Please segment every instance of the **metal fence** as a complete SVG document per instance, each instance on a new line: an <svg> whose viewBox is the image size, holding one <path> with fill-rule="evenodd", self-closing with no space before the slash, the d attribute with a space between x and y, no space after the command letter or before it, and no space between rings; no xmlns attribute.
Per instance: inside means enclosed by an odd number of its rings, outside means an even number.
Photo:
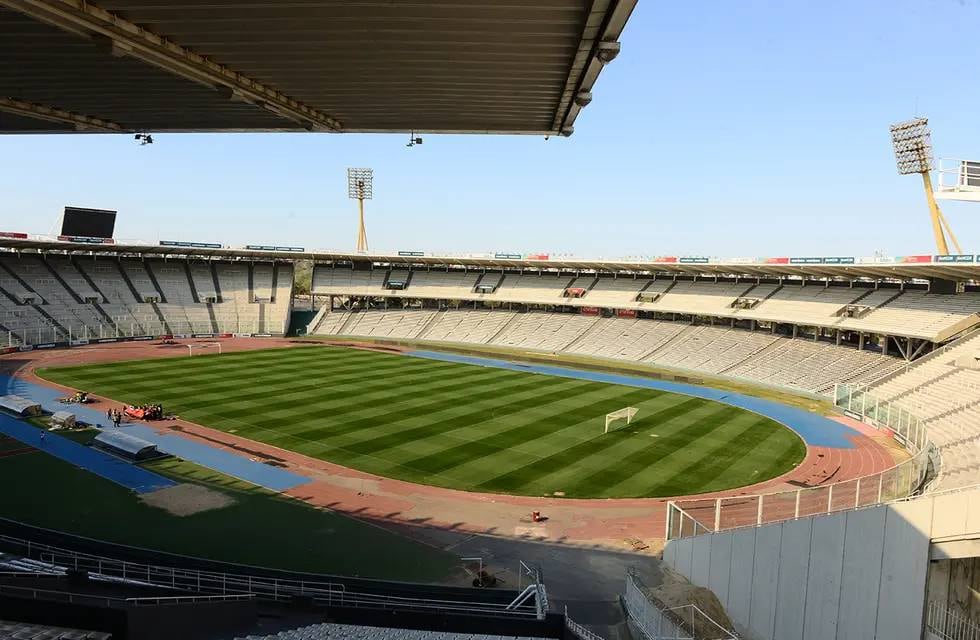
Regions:
<svg viewBox="0 0 980 640"><path fill-rule="evenodd" d="M929 601L927 610L926 631L943 640L980 640L980 625L968 618L953 612L943 603L935 601Z"/></svg>
<svg viewBox="0 0 980 640"><path fill-rule="evenodd" d="M908 496L920 488L926 478L933 449L921 420L897 404L881 400L866 391L840 384L835 391L835 404L859 419L876 427L890 430L910 454L910 458L884 471L854 479L818 486L762 494L670 501L667 508L666 539L675 539L711 532L782 521L875 505Z"/></svg>
<svg viewBox="0 0 980 640"><path fill-rule="evenodd" d="M648 640L737 640L738 636L717 623L694 604L672 607L667 607L647 595L639 578L631 570L627 575L623 603L627 613Z"/></svg>
<svg viewBox="0 0 980 640"><path fill-rule="evenodd" d="M566 605L565 610L565 624L566 628L573 637L582 640L604 640L604 638L593 632L581 624L575 621L570 617Z"/></svg>
<svg viewBox="0 0 980 640"><path fill-rule="evenodd" d="M0 332L0 346L36 345L53 343L94 341L99 339L172 334L186 335L215 333L213 325L209 322L168 321L164 323L157 318L145 318L122 317L113 319L112 323L93 324L56 318L58 326L49 321L26 324L0 323L7 330ZM264 333L283 334L283 322L266 322L264 327L260 327L257 321L231 318L217 320L220 333L238 333L247 334Z"/></svg>
<svg viewBox="0 0 980 640"><path fill-rule="evenodd" d="M312 579L304 580L179 568L124 561L75 551L0 534L0 548L24 558L32 559L52 567L82 571L106 578L129 581L204 595L245 595L262 600L288 602L297 597L305 597L319 604L374 609L454 612L531 619L540 619L542 609L546 612L546 601L540 600L536 589L533 598L509 603L496 601L456 600L402 596L348 589L343 583Z"/></svg>

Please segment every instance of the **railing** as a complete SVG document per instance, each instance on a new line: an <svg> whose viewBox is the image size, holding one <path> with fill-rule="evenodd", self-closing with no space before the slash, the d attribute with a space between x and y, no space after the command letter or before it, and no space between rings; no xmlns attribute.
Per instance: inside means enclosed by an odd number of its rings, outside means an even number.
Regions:
<svg viewBox="0 0 980 640"><path fill-rule="evenodd" d="M96 576L202 594L226 595L245 594L262 600L289 601L297 597L305 597L318 604L361 608L427 610L444 612L455 611L465 613L535 619L547 611L547 601L537 572L536 582L529 587L538 587L533 605L526 602L516 603L438 599L352 591L348 590L344 584L317 580L300 580L175 568L123 561L74 551L0 534L0 545L11 553L34 559L52 566L86 572Z"/></svg>
<svg viewBox="0 0 980 640"><path fill-rule="evenodd" d="M126 317L113 320L113 324L104 323L96 325L62 318L55 318L64 329L57 327L49 321L41 321L27 325L0 321L9 330L0 334L0 346L40 345L61 342L87 343L103 339L128 338L140 336L174 334L186 335L197 334L212 334L214 330L209 321L200 323L168 321L166 326L156 318L142 320ZM232 333L253 334L259 332L259 323L237 320L218 320L220 333ZM277 326L271 326L268 321L264 333L283 333L284 322L279 322Z"/></svg>
<svg viewBox="0 0 980 640"><path fill-rule="evenodd" d="M973 621L959 614L954 613L942 603L935 601L930 601L927 608L926 631L936 636L942 640L980 640L980 625Z"/></svg>
<svg viewBox="0 0 980 640"><path fill-rule="evenodd" d="M581 624L571 619L566 606L565 609L565 625L567 630L576 638L580 640L606 640Z"/></svg>
<svg viewBox="0 0 980 640"><path fill-rule="evenodd" d="M738 640L738 636L715 621L694 604L672 607L667 607L646 594L638 577L631 570L627 575L623 603L627 613L648 640Z"/></svg>
<svg viewBox="0 0 980 640"><path fill-rule="evenodd" d="M835 391L835 404L871 425L890 430L912 456L908 459L879 473L820 486L760 494L701 499L697 498L667 502L666 539L673 539L830 513L875 505L905 497L920 489L926 478L934 448L929 441L923 422L898 404L883 401L864 391L859 391L846 385L839 385Z"/></svg>
<svg viewBox="0 0 980 640"><path fill-rule="evenodd" d="M106 607L171 605L206 602L220 602L254 600L254 594L194 595L139 597L124 598L37 588L6 585L0 585L0 593L22 598L37 600L93 604Z"/></svg>

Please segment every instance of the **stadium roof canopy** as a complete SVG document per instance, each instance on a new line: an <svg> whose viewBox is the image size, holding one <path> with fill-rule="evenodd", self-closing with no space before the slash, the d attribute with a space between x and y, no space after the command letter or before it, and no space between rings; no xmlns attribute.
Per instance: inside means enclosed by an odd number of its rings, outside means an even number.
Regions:
<svg viewBox="0 0 980 640"><path fill-rule="evenodd" d="M784 262L770 263L760 260L753 262L722 259L691 263L681 262L677 259L601 259L558 257L546 259L517 257L511 258L465 255L438 255L404 252L400 254L380 253L356 253L296 247L258 248L254 246L240 247L186 243L176 246L147 242L130 241L96 244L37 236L21 239L0 236L0 250L51 252L98 255L218 259L233 260L311 260L319 262L369 262L381 264L439 268L505 269L583 271L629 274L646 273L708 277L734 276L754 278L798 277L855 280L925 280L936 279L960 282L980 282L980 262L958 264L931 262L911 263L889 262L857 262L846 264L791 264Z"/></svg>
<svg viewBox="0 0 980 640"><path fill-rule="evenodd" d="M208 2L143 0L0 0L0 133L224 131L286 131L570 134L580 109L589 102L597 75L619 50L618 39L637 0L539 0L522 2L425 0L212 0Z"/></svg>

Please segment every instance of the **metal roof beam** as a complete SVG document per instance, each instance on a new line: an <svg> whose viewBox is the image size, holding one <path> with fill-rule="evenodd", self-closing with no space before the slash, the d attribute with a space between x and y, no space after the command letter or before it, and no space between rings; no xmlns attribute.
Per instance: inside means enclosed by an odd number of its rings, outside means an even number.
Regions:
<svg viewBox="0 0 980 640"><path fill-rule="evenodd" d="M343 125L336 119L257 81L196 53L84 0L0 0L0 6L4 6L38 20L97 41L102 47L108 41L112 55L127 55L189 80L226 92L229 98L239 98L313 131L343 131Z"/></svg>
<svg viewBox="0 0 980 640"><path fill-rule="evenodd" d="M638 0L595 0L586 24L578 50L573 61L571 71L565 85L562 98L556 111L553 127L556 133L568 136L574 132L574 122L582 108L588 105L592 99L592 89L603 67L614 59L619 51L619 38Z"/></svg>
<svg viewBox="0 0 980 640"><path fill-rule="evenodd" d="M121 133L128 131L117 123L90 116L73 113L56 108L10 98L0 97L0 110L20 116L51 122L72 125L76 131L85 132Z"/></svg>

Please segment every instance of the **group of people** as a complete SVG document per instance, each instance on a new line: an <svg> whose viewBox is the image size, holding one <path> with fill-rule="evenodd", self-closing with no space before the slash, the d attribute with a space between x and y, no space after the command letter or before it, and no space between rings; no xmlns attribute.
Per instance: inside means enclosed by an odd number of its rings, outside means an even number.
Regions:
<svg viewBox="0 0 980 640"><path fill-rule="evenodd" d="M125 411L127 415L138 419L151 420L158 420L163 419L163 409L162 405L156 404L142 404L127 407Z"/></svg>
<svg viewBox="0 0 980 640"><path fill-rule="evenodd" d="M121 410L109 408L106 413L107 418L114 427L118 428L122 420L123 416L123 411Z"/></svg>

